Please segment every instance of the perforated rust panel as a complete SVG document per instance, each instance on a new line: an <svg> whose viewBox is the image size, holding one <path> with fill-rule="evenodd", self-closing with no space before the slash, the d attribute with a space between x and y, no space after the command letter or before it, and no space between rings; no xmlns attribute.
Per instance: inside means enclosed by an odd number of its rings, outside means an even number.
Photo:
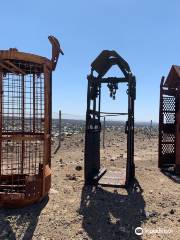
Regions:
<svg viewBox="0 0 180 240"><path fill-rule="evenodd" d="M160 111L159 132L159 167L167 167L174 164L175 162L175 119L176 103L176 99L174 96L170 96L164 95L162 90L161 94L160 105Z"/></svg>

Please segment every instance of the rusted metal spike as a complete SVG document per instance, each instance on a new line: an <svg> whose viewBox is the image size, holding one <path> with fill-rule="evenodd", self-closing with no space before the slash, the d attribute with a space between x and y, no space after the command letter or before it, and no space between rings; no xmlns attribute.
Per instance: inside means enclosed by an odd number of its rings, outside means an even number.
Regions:
<svg viewBox="0 0 180 240"><path fill-rule="evenodd" d="M49 36L48 38L52 46L52 56L51 60L52 62L53 70L55 70L56 66L59 56L60 52L63 56L64 55L63 51L61 49L59 41L53 36Z"/></svg>

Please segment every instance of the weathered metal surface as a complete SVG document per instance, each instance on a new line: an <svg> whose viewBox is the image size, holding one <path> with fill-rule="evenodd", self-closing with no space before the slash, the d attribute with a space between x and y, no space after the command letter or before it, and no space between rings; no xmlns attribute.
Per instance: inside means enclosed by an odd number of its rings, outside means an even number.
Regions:
<svg viewBox="0 0 180 240"><path fill-rule="evenodd" d="M172 88L176 88L174 87L179 86L180 82L179 84L180 78L180 66L173 65L171 68L169 73L166 79L165 78L164 87Z"/></svg>
<svg viewBox="0 0 180 240"><path fill-rule="evenodd" d="M42 165L39 171L39 174L33 175L17 175L19 174L13 175L14 180L14 184L16 181L16 185L12 185L12 176L10 175L1 175L0 196L0 207L7 207L9 208L26 206L35 202L41 201L44 196L48 194L49 190L51 186L51 171L48 164L45 167L45 180L46 186L44 195L42 193L42 186L43 182L42 173ZM6 182L3 186L2 182Z"/></svg>
<svg viewBox="0 0 180 240"><path fill-rule="evenodd" d="M175 109L175 105L176 99L175 101L175 96L168 95L164 95L163 90L163 82L161 83L160 102L160 106L159 127L159 168L171 165L175 163ZM164 81L164 79L161 80Z"/></svg>
<svg viewBox="0 0 180 240"><path fill-rule="evenodd" d="M85 145L85 153L84 157L85 171L85 184L95 184L94 178L100 175L101 171L100 160L100 143L101 121L100 122L101 112L100 110L101 106L101 85L106 82L110 92L110 97L115 98L116 92L118 89L118 83L128 83L128 88L127 92L128 96L128 118L126 130L127 134L127 157L126 178L125 184L128 185L130 181L134 178L135 171L134 160L134 101L136 97L136 83L135 76L132 75L130 68L128 64L120 55L113 51L104 50L93 62L91 65L91 74L87 76L88 81L87 98L86 124ZM113 65L117 65L123 73L124 77L122 78L112 77L104 78L104 76L107 72ZM98 75L96 78L93 74L95 70Z"/></svg>
<svg viewBox="0 0 180 240"><path fill-rule="evenodd" d="M48 36L49 40L52 46L52 56L51 60L47 58L33 54L21 52L20 53L17 49L11 48L8 50L0 50L0 65L3 70L16 74L16 73L19 74L19 73L24 74L26 73L27 74L29 70L29 68L26 69L26 67L20 68L18 67L18 63L19 61L23 61L31 63L38 64L42 66L45 65L52 70L55 70L56 65L59 57L59 53L64 54L57 39L55 37L51 36ZM31 69L31 74L33 71L33 69Z"/></svg>
<svg viewBox="0 0 180 240"><path fill-rule="evenodd" d="M167 78L162 77L160 87L160 97L159 120L159 157L158 164L159 168L164 169L174 168L176 173L180 174L180 147L179 149L180 141L180 130L179 132L180 126L180 67L173 65L169 73Z"/></svg>
<svg viewBox="0 0 180 240"><path fill-rule="evenodd" d="M121 169L118 171L107 171L102 177L99 181L98 183L103 186L107 186L120 187L124 187L126 183L126 169Z"/></svg>
<svg viewBox="0 0 180 240"><path fill-rule="evenodd" d="M59 54L65 55L64 54L61 48L58 40L53 36L49 36L48 38L52 45L52 56L51 60L52 64L52 69L55 70L58 60L59 56Z"/></svg>
<svg viewBox="0 0 180 240"><path fill-rule="evenodd" d="M52 111L51 107L52 103L52 72L55 68L60 54L62 51L57 39L50 35L49 39L52 45L52 60L32 54L19 52L15 49L0 51L0 139L0 206L11 206L9 207L23 206L40 200L43 196L47 195L51 184L51 123Z"/></svg>

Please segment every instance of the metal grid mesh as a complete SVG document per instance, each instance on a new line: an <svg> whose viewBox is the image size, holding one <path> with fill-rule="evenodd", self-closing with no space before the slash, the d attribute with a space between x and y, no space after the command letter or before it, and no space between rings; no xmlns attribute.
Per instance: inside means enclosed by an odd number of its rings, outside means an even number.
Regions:
<svg viewBox="0 0 180 240"><path fill-rule="evenodd" d="M44 75L42 72L42 66L35 64L30 64L23 62L15 62L16 66L26 74L19 73L5 72L3 70L2 87L2 133L1 148L0 171L0 192L25 192L25 179L27 175L34 175L39 173L40 165L43 163L44 147L43 135L44 131Z"/></svg>
<svg viewBox="0 0 180 240"><path fill-rule="evenodd" d="M40 132L44 132L44 74L40 73L40 69L37 67L35 68L31 63L29 70L29 74L25 75L26 76L20 75L16 75L11 73L7 73L3 78L3 97L2 102L3 100L2 119L2 130L4 133L11 132L34 132L38 133ZM19 64L21 68L23 64ZM33 73L31 73L31 69L33 69Z"/></svg>
<svg viewBox="0 0 180 240"><path fill-rule="evenodd" d="M25 174L29 175L38 174L39 170L39 163L43 163L43 141L35 140L37 141L24 141L24 155L22 155L22 141L16 141L6 140L2 142L2 153L1 157L3 161L1 161L1 174L4 175Z"/></svg>
<svg viewBox="0 0 180 240"><path fill-rule="evenodd" d="M175 156L175 120L176 114L175 116L176 104L176 100L174 96L170 96L162 95L162 106L161 111L162 121L163 121L160 127L161 127L160 138L161 145L160 148L160 152L162 160L165 164L172 163L173 163Z"/></svg>
<svg viewBox="0 0 180 240"><path fill-rule="evenodd" d="M167 111L174 112L175 110L175 97L173 96L163 96L163 111Z"/></svg>

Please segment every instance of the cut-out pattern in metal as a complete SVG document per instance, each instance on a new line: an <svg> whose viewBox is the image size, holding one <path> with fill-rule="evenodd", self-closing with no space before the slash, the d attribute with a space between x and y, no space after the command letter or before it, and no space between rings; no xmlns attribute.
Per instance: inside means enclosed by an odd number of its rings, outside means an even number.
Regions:
<svg viewBox="0 0 180 240"><path fill-rule="evenodd" d="M172 67L170 72L166 80L165 80L164 76L161 80L160 91L160 99L159 122L159 159L158 164L159 168L164 169L174 168L177 172L177 158L178 160L177 153L178 150L177 145L177 141L179 134L177 112L178 114L178 102L179 88L178 88L173 85L175 80L177 80L177 76L175 76L174 71L174 67Z"/></svg>

